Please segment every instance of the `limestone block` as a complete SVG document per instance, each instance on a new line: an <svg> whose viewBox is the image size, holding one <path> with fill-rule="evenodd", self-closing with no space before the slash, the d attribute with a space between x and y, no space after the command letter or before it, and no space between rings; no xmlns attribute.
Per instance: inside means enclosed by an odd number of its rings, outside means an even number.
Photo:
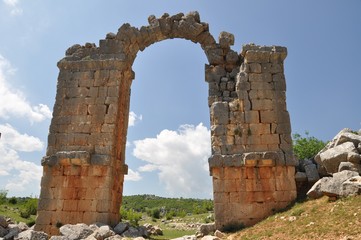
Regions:
<svg viewBox="0 0 361 240"><path fill-rule="evenodd" d="M274 83L272 82L264 82L258 81L256 82L251 82L250 85L251 83L250 89L255 90L274 90L275 88Z"/></svg>
<svg viewBox="0 0 361 240"><path fill-rule="evenodd" d="M277 134L264 134L266 135L261 135L261 142L264 144L279 144L280 142L279 135Z"/></svg>
<svg viewBox="0 0 361 240"><path fill-rule="evenodd" d="M249 76L249 81L252 82L271 82L272 80L272 75L269 73L261 73L263 74L255 73L250 73Z"/></svg>
<svg viewBox="0 0 361 240"><path fill-rule="evenodd" d="M249 126L249 130L247 134L249 136L269 135L270 135L270 124L258 123L250 123ZM269 142L264 142L267 144ZM263 142L262 140L262 139L260 140Z"/></svg>
<svg viewBox="0 0 361 240"><path fill-rule="evenodd" d="M328 173L335 173L338 171L338 167L341 162L347 162L348 153L351 152L357 153L357 151L353 143L351 142L347 142L332 148L331 148L319 154L318 159L316 156L315 160L316 160L318 164L323 165L326 169Z"/></svg>
<svg viewBox="0 0 361 240"><path fill-rule="evenodd" d="M245 53L245 62L248 63L254 63L252 62L261 63L266 63L270 61L270 52L266 51L258 51L250 50Z"/></svg>
<svg viewBox="0 0 361 240"><path fill-rule="evenodd" d="M283 63L283 62L287 55L287 50L283 52L272 52L270 55L270 62L273 63Z"/></svg>
<svg viewBox="0 0 361 240"><path fill-rule="evenodd" d="M235 51L231 50L227 53L226 58L227 63L231 64L235 64L239 61L239 57L237 53Z"/></svg>
<svg viewBox="0 0 361 240"><path fill-rule="evenodd" d="M276 112L271 110L262 110L264 111L260 111L261 124L262 123L276 123L279 121L277 121L278 119L277 118L278 116Z"/></svg>
<svg viewBox="0 0 361 240"><path fill-rule="evenodd" d="M291 128L290 123L288 123L285 121L277 124L276 133L280 134L282 136L281 141L283 138L286 142L290 143L293 142L289 140L290 138L289 134L291 133ZM278 115L279 117L279 114Z"/></svg>
<svg viewBox="0 0 361 240"><path fill-rule="evenodd" d="M256 62L254 63L250 63L248 64L249 68L249 72L252 73L261 73L262 71L262 67L260 63L256 63Z"/></svg>
<svg viewBox="0 0 361 240"><path fill-rule="evenodd" d="M317 166L315 164L311 163L312 164L309 164L304 167L305 168L305 172L309 183L310 182L313 183L318 181L320 178L318 173Z"/></svg>
<svg viewBox="0 0 361 240"><path fill-rule="evenodd" d="M256 124L254 123L259 123L259 119L260 119L259 115L259 111L254 111L250 110L252 111L246 111L245 114L245 122L247 123L251 123Z"/></svg>
<svg viewBox="0 0 361 240"><path fill-rule="evenodd" d="M272 100L270 99L262 99L258 100L254 99L250 102L252 102L252 110L273 110L274 108L274 104Z"/></svg>
<svg viewBox="0 0 361 240"><path fill-rule="evenodd" d="M224 63L223 50L220 48L212 48L210 49L206 49L206 54L208 61L211 65L219 65Z"/></svg>
<svg viewBox="0 0 361 240"><path fill-rule="evenodd" d="M219 43L222 48L228 48L233 45L234 45L234 35L230 33L223 31L222 31L219 36L218 41L219 39Z"/></svg>
<svg viewBox="0 0 361 240"><path fill-rule="evenodd" d="M224 68L221 66L216 65L218 66L205 65L205 78L206 82L214 82L219 83L221 78L221 77L226 76L226 72Z"/></svg>
<svg viewBox="0 0 361 240"><path fill-rule="evenodd" d="M229 119L229 110L228 103L226 102L216 102L212 104L211 109L211 115L212 123L215 124L227 124Z"/></svg>
<svg viewBox="0 0 361 240"><path fill-rule="evenodd" d="M274 178L273 171L272 167L270 166L266 166L264 167L260 167L258 168L259 176L262 179L269 179Z"/></svg>

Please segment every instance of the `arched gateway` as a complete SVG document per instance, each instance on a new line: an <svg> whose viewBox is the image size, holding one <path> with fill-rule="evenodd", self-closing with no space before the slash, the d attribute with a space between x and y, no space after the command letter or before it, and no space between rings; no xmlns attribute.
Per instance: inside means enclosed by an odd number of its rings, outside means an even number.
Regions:
<svg viewBox="0 0 361 240"><path fill-rule="evenodd" d="M251 225L270 215L274 211L285 207L296 198L296 190L294 178L294 161L292 149L290 119L286 107L286 90L283 63L288 51L283 47L262 47L254 45L244 45L241 54L229 49L234 43L234 36L226 32L221 33L217 43L209 32L209 24L201 22L198 12L192 12L186 15L181 13L173 16L166 14L159 18L152 16L148 18L150 25L138 29L127 24L122 25L117 34L109 33L104 40L100 40L99 47L89 43L84 46L75 45L66 50L66 57L58 62L59 72L56 98L50 130L47 152L42 161L43 171L36 229L53 234L57 233L59 224L101 222L113 225L119 221L119 210L122 200L124 174L128 173L125 161L125 149L127 133L131 82L134 77L132 66L138 51L152 44L166 39L183 38L200 44L206 55L209 62L205 67L205 79L209 84L209 106L210 110L212 155L209 160L210 174L213 180L214 201L216 226L220 229L229 224L238 224Z"/></svg>

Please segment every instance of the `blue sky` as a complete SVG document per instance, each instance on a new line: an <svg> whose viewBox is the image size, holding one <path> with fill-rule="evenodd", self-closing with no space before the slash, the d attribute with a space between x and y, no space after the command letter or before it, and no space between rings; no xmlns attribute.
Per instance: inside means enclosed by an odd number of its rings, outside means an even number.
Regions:
<svg viewBox="0 0 361 240"><path fill-rule="evenodd" d="M55 98L58 70L55 64L64 56L65 50L73 44L98 43L109 32L115 32L126 21L137 28L148 24L147 17L153 14L158 17L166 12L172 15L180 12L199 11L202 21L209 23L212 34L216 39L222 30L235 34L234 50L240 51L243 44L252 42L261 45L282 45L288 48L285 69L287 85L287 105L290 113L293 133L303 133L307 130L312 135L323 140L329 140L341 129L347 127L357 130L361 128L360 94L361 82L359 70L361 51L361 0L339 1L221 1L116 1L90 1L0 0L0 131L2 135L0 142L0 189L9 189L9 195L21 196L38 195L42 170L39 162L45 154L47 136ZM132 86L130 126L128 132L127 156L126 161L130 169L125 185L124 195L150 193L163 196L211 198L212 187L206 160L210 153L209 130L209 112L207 104L207 85L204 80L204 65L207 61L204 53L199 45L182 39L173 39L154 44L138 54L133 66L136 76Z"/></svg>

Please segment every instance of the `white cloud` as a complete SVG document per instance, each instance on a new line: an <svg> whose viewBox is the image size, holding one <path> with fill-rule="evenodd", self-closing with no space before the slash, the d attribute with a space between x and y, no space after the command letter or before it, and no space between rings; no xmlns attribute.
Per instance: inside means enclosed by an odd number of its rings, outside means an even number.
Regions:
<svg viewBox="0 0 361 240"><path fill-rule="evenodd" d="M136 171L131 170L133 169L128 169L128 173L129 174L125 175L125 181L139 181L143 178L140 175L140 173Z"/></svg>
<svg viewBox="0 0 361 240"><path fill-rule="evenodd" d="M142 119L142 115L138 115L134 112L132 110L129 114L129 118L128 125L129 127L134 126L137 121L141 121Z"/></svg>
<svg viewBox="0 0 361 240"><path fill-rule="evenodd" d="M43 149L44 145L38 138L25 134L21 134L9 124L0 124L0 128L1 138L2 143L9 146L9 148L13 149L17 151L30 152L35 151L39 151Z"/></svg>
<svg viewBox="0 0 361 240"><path fill-rule="evenodd" d="M23 11L18 5L19 5L19 1L17 0L3 0L4 3L8 6L10 10L10 14L13 15L20 15L24 12Z"/></svg>
<svg viewBox="0 0 361 240"><path fill-rule="evenodd" d="M154 171L158 169L158 166L153 164L147 164L145 165L140 167L137 169L141 172L150 172Z"/></svg>
<svg viewBox="0 0 361 240"><path fill-rule="evenodd" d="M0 141L0 164L1 168L0 172L0 176L11 176L7 183L3 183L0 187L10 190L12 192L19 192L23 191L28 187L36 185L40 186L40 181L42 174L42 167L32 162L21 159L17 151L39 151L43 149L43 143L39 139L32 136L28 136L27 134L21 134L14 129L11 125L7 124L5 125L0 125L0 132L2 133Z"/></svg>
<svg viewBox="0 0 361 240"><path fill-rule="evenodd" d="M11 116L28 118L31 123L36 122L40 122L46 119L49 119L53 116L48 106L43 104L40 104L36 106L32 106L26 99L23 93L19 90L13 89L8 83L8 77L14 74L15 70L10 64L4 57L0 55L0 118L7 119Z"/></svg>
<svg viewBox="0 0 361 240"><path fill-rule="evenodd" d="M159 170L158 174L160 181L165 185L166 191L172 195L192 196L196 193L203 195L211 193L211 180L209 176L208 163L208 157L211 155L210 132L201 122L198 126L188 125L183 125L176 131L164 130L159 133L156 138L148 138L134 142L135 147L132 154L139 159L148 162L148 164L139 168L139 171L150 171Z"/></svg>

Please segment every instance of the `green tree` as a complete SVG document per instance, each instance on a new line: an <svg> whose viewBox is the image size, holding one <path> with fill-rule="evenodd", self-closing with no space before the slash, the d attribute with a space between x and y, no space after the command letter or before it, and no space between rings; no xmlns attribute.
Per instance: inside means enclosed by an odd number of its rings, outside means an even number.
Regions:
<svg viewBox="0 0 361 240"><path fill-rule="evenodd" d="M0 189L0 204L2 204L6 202L7 198L7 196L8 190Z"/></svg>
<svg viewBox="0 0 361 240"><path fill-rule="evenodd" d="M326 143L312 136L309 136L309 132L305 130L305 137L304 137L297 133L293 135L293 148L294 152L298 158L302 160L305 159L309 159L314 157L319 151L323 149L326 144Z"/></svg>

